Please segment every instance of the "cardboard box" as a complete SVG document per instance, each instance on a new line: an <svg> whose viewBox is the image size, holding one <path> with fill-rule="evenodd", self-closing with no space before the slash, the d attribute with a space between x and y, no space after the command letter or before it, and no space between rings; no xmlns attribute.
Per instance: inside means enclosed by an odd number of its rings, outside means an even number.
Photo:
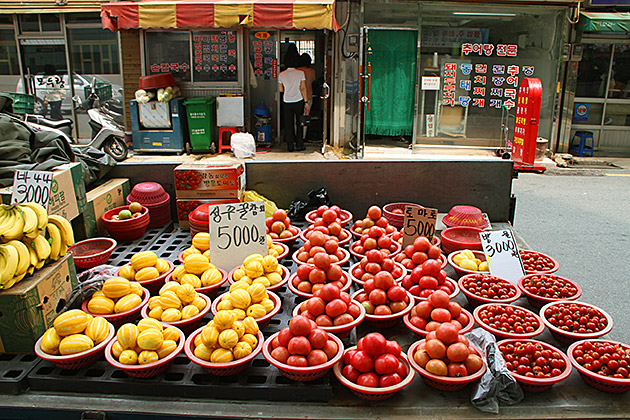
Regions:
<svg viewBox="0 0 630 420"><path fill-rule="evenodd" d="M240 200L245 190L246 182L245 165L242 163L222 162L212 163L194 162L196 163L187 163L177 166L174 171L176 198L181 199L210 199L227 198Z"/></svg>
<svg viewBox="0 0 630 420"><path fill-rule="evenodd" d="M48 207L48 213L60 215L69 220L74 219L84 211L87 205L86 196L86 189L80 163L76 162L58 166L53 171L53 180L51 186L51 190L50 199ZM8 204L10 203L12 187L7 187L0 190L0 196L3 203Z"/></svg>
<svg viewBox="0 0 630 420"><path fill-rule="evenodd" d="M90 191L86 194L87 204L86 208L73 225L76 229L76 234L84 239L99 236L107 236L108 234L103 225L101 217L107 210L126 205L126 198L130 191L130 183L128 178L113 178Z"/></svg>
<svg viewBox="0 0 630 420"><path fill-rule="evenodd" d="M176 202L178 220L180 228L184 229L188 229L190 226L188 217L190 212L194 211L199 205L208 203L211 204L218 204L237 203L242 200L236 199L177 199Z"/></svg>
<svg viewBox="0 0 630 420"><path fill-rule="evenodd" d="M75 265L71 254L67 253L64 257L53 263L45 266L31 276L28 276L8 290L0 291L0 311L2 315L0 319L0 353L33 352L34 345L41 335L51 326L68 299L72 291L78 284Z"/></svg>

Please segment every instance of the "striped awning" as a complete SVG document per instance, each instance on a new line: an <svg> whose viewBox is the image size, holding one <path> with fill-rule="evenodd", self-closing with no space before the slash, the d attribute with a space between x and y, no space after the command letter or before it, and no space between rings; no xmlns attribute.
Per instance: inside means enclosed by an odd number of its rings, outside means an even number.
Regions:
<svg viewBox="0 0 630 420"><path fill-rule="evenodd" d="M335 0L171 0L144 0L140 1L124 1L102 4L101 15L103 28L112 30L129 29L168 28L175 29L252 27L260 28L301 29L327 29L338 30L338 25L334 16Z"/></svg>

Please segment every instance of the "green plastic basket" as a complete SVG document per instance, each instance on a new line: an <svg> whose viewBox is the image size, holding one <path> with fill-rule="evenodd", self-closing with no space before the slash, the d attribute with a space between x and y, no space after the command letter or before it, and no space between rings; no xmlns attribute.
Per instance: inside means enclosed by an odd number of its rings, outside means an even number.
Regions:
<svg viewBox="0 0 630 420"><path fill-rule="evenodd" d="M34 109L35 100L35 96L27 94L11 92L2 92L9 94L13 100L13 112L19 114L29 113L33 113Z"/></svg>
<svg viewBox="0 0 630 420"><path fill-rule="evenodd" d="M106 101L112 98L112 87L110 83L102 82L96 82L96 93L98 96L100 101ZM85 85L84 89L85 99L90 95L92 89L91 85Z"/></svg>

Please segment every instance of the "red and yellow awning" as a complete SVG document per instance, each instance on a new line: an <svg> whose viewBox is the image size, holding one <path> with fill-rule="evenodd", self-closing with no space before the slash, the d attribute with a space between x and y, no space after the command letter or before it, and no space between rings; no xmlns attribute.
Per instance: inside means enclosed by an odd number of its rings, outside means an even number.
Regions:
<svg viewBox="0 0 630 420"><path fill-rule="evenodd" d="M124 1L102 4L101 13L103 28L112 30L129 29L167 28L176 29L253 27L260 28L301 29L327 29L338 30L338 25L334 16L335 0L174 0L143 0L141 1Z"/></svg>

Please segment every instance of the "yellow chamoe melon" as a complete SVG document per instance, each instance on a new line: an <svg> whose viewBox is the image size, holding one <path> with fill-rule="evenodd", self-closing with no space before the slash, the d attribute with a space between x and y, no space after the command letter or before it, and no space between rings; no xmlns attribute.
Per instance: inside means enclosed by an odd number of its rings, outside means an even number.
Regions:
<svg viewBox="0 0 630 420"><path fill-rule="evenodd" d="M162 359L172 353L177 348L177 344L175 341L171 340L164 340L162 344L158 350L156 350L157 353L160 359Z"/></svg>
<svg viewBox="0 0 630 420"><path fill-rule="evenodd" d="M103 285L102 290L105 296L111 299L117 299L127 295L131 293L131 288L130 281L124 278L120 277L114 277L105 281Z"/></svg>
<svg viewBox="0 0 630 420"><path fill-rule="evenodd" d="M272 286L275 285L279 283L283 280L283 276L280 274L276 272L272 273L270 273L266 274L266 276Z"/></svg>
<svg viewBox="0 0 630 420"><path fill-rule="evenodd" d="M158 257L154 252L150 251L142 251L133 255L130 260L131 265L134 269L134 270L138 271L144 268L150 267L154 267L157 263Z"/></svg>
<svg viewBox="0 0 630 420"><path fill-rule="evenodd" d="M218 343L222 348L229 349L233 348L237 344L239 340L238 335L236 331L232 329L226 329L220 333L218 339Z"/></svg>
<svg viewBox="0 0 630 420"><path fill-rule="evenodd" d="M151 328L142 331L138 334L137 341L137 345L143 350L158 350L164 341L162 331Z"/></svg>
<svg viewBox="0 0 630 420"><path fill-rule="evenodd" d="M187 256L184 260L184 265L186 272L191 273L196 275L200 275L204 272L210 268L210 263L207 257L200 254L194 254Z"/></svg>
<svg viewBox="0 0 630 420"><path fill-rule="evenodd" d="M143 319L139 321L137 325L138 331L139 333L147 329L148 329L152 328L158 330L161 334L163 329L163 328L161 323L157 320L152 318L143 318Z"/></svg>
<svg viewBox="0 0 630 420"><path fill-rule="evenodd" d="M234 359L232 352L228 349L222 348L217 348L219 349L214 350L211 355L210 360L213 363L225 363L233 361Z"/></svg>
<svg viewBox="0 0 630 420"><path fill-rule="evenodd" d="M199 309L195 306L191 304L186 306L182 309L181 314L183 320L192 318L197 315L199 314Z"/></svg>
<svg viewBox="0 0 630 420"><path fill-rule="evenodd" d="M260 303L265 309L266 313L268 313L272 311L275 307L274 301L269 298L265 298L267 299L263 299Z"/></svg>
<svg viewBox="0 0 630 420"><path fill-rule="evenodd" d="M212 267L205 271L201 276L201 283L203 287L211 286L220 282L223 278L223 274L217 269Z"/></svg>
<svg viewBox="0 0 630 420"><path fill-rule="evenodd" d="M157 362L159 359L158 353L155 351L150 351L146 350L141 352L138 356L138 364L141 365Z"/></svg>
<svg viewBox="0 0 630 420"><path fill-rule="evenodd" d="M131 281L135 280L135 278L136 270L130 265L124 265L121 269L119 273L118 272L119 276Z"/></svg>
<svg viewBox="0 0 630 420"><path fill-rule="evenodd" d="M133 281L131 282L130 283L131 293L135 294L141 297L141 299L144 295L144 292L142 287L138 282L134 281Z"/></svg>
<svg viewBox="0 0 630 420"><path fill-rule="evenodd" d="M94 317L88 324L84 332L95 344L98 344L105 340L109 334L110 330L110 324L105 318L101 317Z"/></svg>
<svg viewBox="0 0 630 420"><path fill-rule="evenodd" d="M267 314L267 312L264 306L260 304L254 304L247 308L247 309L246 313L248 317L252 317L256 319L263 317Z"/></svg>
<svg viewBox="0 0 630 420"><path fill-rule="evenodd" d="M173 281L180 282L181 284L181 277L185 274L187 274L185 269L183 265L176 266L172 273L172 277Z"/></svg>
<svg viewBox="0 0 630 420"><path fill-rule="evenodd" d="M232 329L236 332L239 339L245 334L245 327L242 321L235 321L232 326Z"/></svg>
<svg viewBox="0 0 630 420"><path fill-rule="evenodd" d="M208 258L209 261L211 261L211 253L209 249L205 251L201 254L203 255L207 258Z"/></svg>
<svg viewBox="0 0 630 420"><path fill-rule="evenodd" d="M68 355L80 353L88 350L94 347L94 343L89 337L84 334L73 334L65 337L60 341L59 348L59 353L62 355Z"/></svg>
<svg viewBox="0 0 630 420"><path fill-rule="evenodd" d="M121 326L118 330L116 334L117 339L123 349L131 349L135 348L137 341L138 333L138 329L136 325L131 323L126 323Z"/></svg>
<svg viewBox="0 0 630 420"><path fill-rule="evenodd" d="M154 267L146 267L137 271L135 276L135 280L138 281L146 281L155 279L159 277L160 275L159 271Z"/></svg>
<svg viewBox="0 0 630 420"><path fill-rule="evenodd" d="M233 322L237 320L236 316L233 311L229 310L219 310L215 316L213 320L214 325L221 331L232 327Z"/></svg>
<svg viewBox="0 0 630 420"><path fill-rule="evenodd" d="M85 312L77 309L72 309L61 314L54 320L53 325L58 335L62 337L75 334L82 333L89 322L90 318Z"/></svg>
<svg viewBox="0 0 630 420"><path fill-rule="evenodd" d="M162 320L162 315L164 311L164 310L161 306L157 306L149 311L148 316L151 318L158 320Z"/></svg>
<svg viewBox="0 0 630 420"><path fill-rule="evenodd" d="M239 280L243 277L245 276L245 272L242 267L237 268L232 274L234 281L238 281Z"/></svg>
<svg viewBox="0 0 630 420"><path fill-rule="evenodd" d="M254 303L258 303L262 301L267 295L265 288L262 284L258 283L257 283L250 285L247 289L247 291L251 297L251 302Z"/></svg>
<svg viewBox="0 0 630 420"><path fill-rule="evenodd" d="M117 359L119 359L120 356L124 350L118 341L115 341L112 346L112 355Z"/></svg>
<svg viewBox="0 0 630 420"><path fill-rule="evenodd" d="M190 273L186 273L181 276L179 282L183 285L187 284L192 286L193 288L197 288L201 287L202 283L201 279L196 275Z"/></svg>
<svg viewBox="0 0 630 420"><path fill-rule="evenodd" d="M216 327L212 326L213 327L207 326L200 332L199 336L203 344L210 348L215 346L218 340L220 332Z"/></svg>
<svg viewBox="0 0 630 420"><path fill-rule="evenodd" d="M196 306L199 310L200 311L201 311L205 308L207 304L205 299L204 299L200 296L198 296L193 300L192 305Z"/></svg>
<svg viewBox="0 0 630 420"><path fill-rule="evenodd" d="M192 303L197 296L197 293L192 285L188 284L184 284L177 288L176 289L176 294L182 303L184 305L188 305Z"/></svg>
<svg viewBox="0 0 630 420"><path fill-rule="evenodd" d="M232 305L230 300L228 299L221 299L217 305L217 310L233 310L234 308Z"/></svg>
<svg viewBox="0 0 630 420"><path fill-rule="evenodd" d="M268 255L268 256L263 257L262 262L263 269L265 273L269 273L274 272L278 269L278 261L276 257Z"/></svg>
<svg viewBox="0 0 630 420"><path fill-rule="evenodd" d="M253 350L250 344L246 342L240 342L236 344L236 345L232 350L235 359L237 360L245 357L250 355L251 354Z"/></svg>
<svg viewBox="0 0 630 420"><path fill-rule="evenodd" d="M237 281L230 285L229 290L230 293L236 290L242 289L247 290L252 283L251 279L247 277L242 277L241 279Z"/></svg>
<svg viewBox="0 0 630 420"><path fill-rule="evenodd" d="M192 241L192 245L199 250L199 251L204 252L210 248L210 234L207 232L199 232L193 237Z"/></svg>
<svg viewBox="0 0 630 420"><path fill-rule="evenodd" d="M197 357L205 361L210 361L211 357L212 354L214 350L209 348L202 343L195 347L194 354Z"/></svg>
<svg viewBox="0 0 630 420"><path fill-rule="evenodd" d="M114 313L115 303L112 299L108 298L103 295L98 295L100 296L93 297L89 300L87 308L91 313L99 315L110 314Z"/></svg>
<svg viewBox="0 0 630 420"><path fill-rule="evenodd" d="M161 321L166 322L177 322L181 320L182 319L182 315L180 310L175 308L171 308L164 310L164 311L161 315Z"/></svg>
<svg viewBox="0 0 630 420"><path fill-rule="evenodd" d="M55 355L59 354L59 345L62 338L58 335L55 329L51 327L44 333L41 340L40 345L41 350L48 354Z"/></svg>
<svg viewBox="0 0 630 420"><path fill-rule="evenodd" d="M256 348L258 344L258 340L257 335L251 334L246 334L238 341L241 342L245 342L249 344L250 344L251 348L254 349Z"/></svg>
<svg viewBox="0 0 630 420"><path fill-rule="evenodd" d="M247 334L251 334L255 335L259 332L259 327L257 322L253 317L249 316L244 319L243 319L242 323L245 329L245 333Z"/></svg>
<svg viewBox="0 0 630 420"><path fill-rule="evenodd" d="M128 311L133 309L139 306L142 302L142 298L135 294L129 294L119 299L116 303L114 309L115 313L120 313Z"/></svg>
<svg viewBox="0 0 630 420"><path fill-rule="evenodd" d="M170 268L170 264L164 259L158 258L155 267L161 275L167 272Z"/></svg>
<svg viewBox="0 0 630 420"><path fill-rule="evenodd" d="M246 309L251 303L251 297L247 290L243 289L238 289L229 293L229 298L233 306L240 309Z"/></svg>
<svg viewBox="0 0 630 420"><path fill-rule="evenodd" d="M149 299L148 304L150 310L156 308L154 307L159 307L161 306L160 301L160 296L153 296Z"/></svg>
<svg viewBox="0 0 630 420"><path fill-rule="evenodd" d="M189 256L195 254L201 254L201 250L200 252L196 247L192 246L190 246L190 247L183 251L183 253L182 257L184 260Z"/></svg>
<svg viewBox="0 0 630 420"><path fill-rule="evenodd" d="M133 365L137 364L138 360L138 356L136 352L134 350L128 349L127 350L123 350L120 354L118 358L118 361L122 364L129 365Z"/></svg>
<svg viewBox="0 0 630 420"><path fill-rule="evenodd" d="M171 340L177 342L179 341L180 336L179 332L176 327L170 326L165 329L162 332L165 341L166 340Z"/></svg>
<svg viewBox="0 0 630 420"><path fill-rule="evenodd" d="M231 310L235 315L236 316L236 320L242 320L247 316L245 311L243 309L237 308L235 308Z"/></svg>
<svg viewBox="0 0 630 420"><path fill-rule="evenodd" d="M181 301L175 292L170 290L160 295L160 305L164 310L171 308L179 309L182 305Z"/></svg>
<svg viewBox="0 0 630 420"><path fill-rule="evenodd" d="M158 294L161 296L164 292L171 291L175 292L180 285L178 282L173 281L169 281L164 284L160 289Z"/></svg>
<svg viewBox="0 0 630 420"><path fill-rule="evenodd" d="M264 271L262 261L258 260L254 260L243 264L243 269L246 275L247 276L253 279L264 275Z"/></svg>

